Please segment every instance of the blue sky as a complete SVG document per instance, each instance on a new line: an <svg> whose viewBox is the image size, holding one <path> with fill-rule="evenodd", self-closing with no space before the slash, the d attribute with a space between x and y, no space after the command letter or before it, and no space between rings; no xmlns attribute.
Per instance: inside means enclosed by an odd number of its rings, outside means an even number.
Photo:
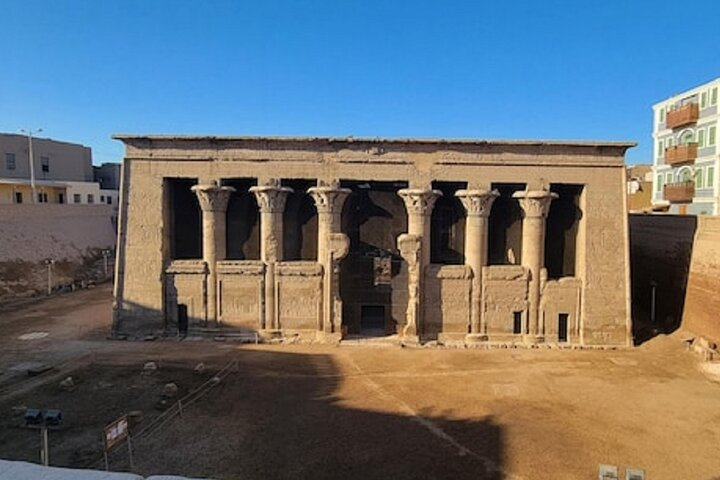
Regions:
<svg viewBox="0 0 720 480"><path fill-rule="evenodd" d="M0 0L0 15L3 27L0 49L0 132L43 127L43 136L91 145L96 163L121 159L122 143L109 139L112 133L254 134L277 135L634 140L640 145L628 153L628 163L651 163L651 104L720 76L720 4L717 0L676 2L661 0L485 1L393 1L357 0L311 1L130 1Z"/></svg>

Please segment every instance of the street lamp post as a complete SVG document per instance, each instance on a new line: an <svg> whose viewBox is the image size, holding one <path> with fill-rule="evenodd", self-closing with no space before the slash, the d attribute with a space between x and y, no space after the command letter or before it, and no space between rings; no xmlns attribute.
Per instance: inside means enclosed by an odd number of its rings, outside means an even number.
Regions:
<svg viewBox="0 0 720 480"><path fill-rule="evenodd" d="M37 198L35 180L33 149L32 136L33 134L42 132L42 127L34 130L30 129L26 130L21 128L20 132L25 133L28 138L29 167L30 171L30 179L31 187L32 203L37 203Z"/></svg>

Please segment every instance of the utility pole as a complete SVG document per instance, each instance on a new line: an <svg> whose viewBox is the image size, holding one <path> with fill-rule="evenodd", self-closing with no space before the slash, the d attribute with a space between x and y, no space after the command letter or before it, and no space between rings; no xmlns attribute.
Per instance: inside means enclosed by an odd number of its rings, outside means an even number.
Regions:
<svg viewBox="0 0 720 480"><path fill-rule="evenodd" d="M42 127L34 130L30 129L26 130L22 129L19 131L26 134L28 138L29 167L30 173L31 193L32 199L32 203L37 203L37 197L35 181L34 162L32 136L34 134L42 132Z"/></svg>

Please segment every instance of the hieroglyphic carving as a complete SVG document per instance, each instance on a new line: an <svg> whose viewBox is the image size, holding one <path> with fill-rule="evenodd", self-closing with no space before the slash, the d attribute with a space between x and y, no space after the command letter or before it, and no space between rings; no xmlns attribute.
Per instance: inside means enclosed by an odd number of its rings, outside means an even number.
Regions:
<svg viewBox="0 0 720 480"><path fill-rule="evenodd" d="M278 291L279 315L279 327L283 329L318 329L318 304L319 306L318 298L320 293L319 282L311 277L285 277L279 282Z"/></svg>
<svg viewBox="0 0 720 480"><path fill-rule="evenodd" d="M529 218L546 218L548 214L550 204L552 200L558 198L558 194L544 190L530 191L526 190L513 193L513 198L519 199L518 200L523 212L524 217Z"/></svg>
<svg viewBox="0 0 720 480"><path fill-rule="evenodd" d="M197 196L202 212L219 212L221 213L226 211L228 203L231 193L235 192L235 188L227 186L218 186L217 182L213 181L212 183L203 185L196 185L190 188Z"/></svg>
<svg viewBox="0 0 720 480"><path fill-rule="evenodd" d="M221 288L220 293L221 303L220 308L221 314L220 318L223 324L227 325L258 329L259 328L260 316L260 306L259 301L261 284L259 276L226 276L220 281Z"/></svg>
<svg viewBox="0 0 720 480"><path fill-rule="evenodd" d="M421 267L421 248L422 244L420 236L408 234L403 234L398 237L398 249L403 259L407 262L408 268L408 305L406 315L406 323L403 329L403 336L413 336L418 335L418 329L420 318Z"/></svg>
<svg viewBox="0 0 720 480"><path fill-rule="evenodd" d="M408 214L429 215L438 197L442 196L442 192L438 190L426 189L401 189L397 193L404 201Z"/></svg>
<svg viewBox="0 0 720 480"><path fill-rule="evenodd" d="M461 201L466 211L468 216L481 216L485 217L489 216L493 204L496 198L501 194L496 190L458 190L455 194Z"/></svg>

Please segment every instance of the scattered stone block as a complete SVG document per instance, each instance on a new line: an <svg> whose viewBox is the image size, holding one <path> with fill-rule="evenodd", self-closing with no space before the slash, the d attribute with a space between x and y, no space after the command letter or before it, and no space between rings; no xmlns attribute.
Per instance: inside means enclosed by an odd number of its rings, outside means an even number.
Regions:
<svg viewBox="0 0 720 480"><path fill-rule="evenodd" d="M71 391L75 390L76 386L75 382L71 376L69 376L62 380L59 384L60 389L64 391Z"/></svg>
<svg viewBox="0 0 720 480"><path fill-rule="evenodd" d="M206 367L204 363L202 361L195 366L194 371L197 374L201 374L205 371Z"/></svg>
<svg viewBox="0 0 720 480"><path fill-rule="evenodd" d="M155 373L158 369L157 364L154 362L146 362L143 367L142 374L147 375L151 375Z"/></svg>
<svg viewBox="0 0 720 480"><path fill-rule="evenodd" d="M178 387L175 383L171 382L166 384L165 385L163 389L162 397L168 399L174 398L178 395L178 391L179 391Z"/></svg>

